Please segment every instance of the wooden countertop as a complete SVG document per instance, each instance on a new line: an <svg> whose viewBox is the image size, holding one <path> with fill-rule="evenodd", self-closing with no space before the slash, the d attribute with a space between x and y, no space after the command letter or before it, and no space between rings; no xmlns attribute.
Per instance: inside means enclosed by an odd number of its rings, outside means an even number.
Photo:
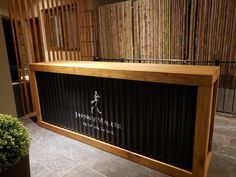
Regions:
<svg viewBox="0 0 236 177"><path fill-rule="evenodd" d="M46 62L36 63L30 64L30 71L37 71L57 73L71 74L78 75L99 77L132 80L166 83L179 84L201 86L212 86L219 76L220 67L214 66L195 66L191 65L161 64L132 63L105 62L79 61L56 61L52 62Z"/></svg>

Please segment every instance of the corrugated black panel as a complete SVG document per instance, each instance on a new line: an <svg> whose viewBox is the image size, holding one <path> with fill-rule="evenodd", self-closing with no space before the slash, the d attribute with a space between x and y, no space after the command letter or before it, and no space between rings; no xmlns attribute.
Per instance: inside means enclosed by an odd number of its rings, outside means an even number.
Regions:
<svg viewBox="0 0 236 177"><path fill-rule="evenodd" d="M192 170L192 163L196 105L197 87L190 86L156 83L103 78L90 77L71 75L37 72L36 74L39 92L43 121L80 133L123 148L190 171Z"/></svg>

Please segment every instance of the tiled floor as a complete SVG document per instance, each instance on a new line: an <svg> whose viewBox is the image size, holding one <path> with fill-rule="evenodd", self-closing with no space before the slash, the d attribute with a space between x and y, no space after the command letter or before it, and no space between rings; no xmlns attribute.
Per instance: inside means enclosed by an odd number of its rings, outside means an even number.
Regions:
<svg viewBox="0 0 236 177"><path fill-rule="evenodd" d="M32 120L23 118L22 120L29 129L31 133L30 161L31 169L31 176L34 177L106 177L169 177L169 176L119 157L105 152L95 148L71 139L62 136L37 126ZM215 124L214 138L213 149L214 147L213 158L209 170L208 177L236 177L236 119L222 114L217 114Z"/></svg>

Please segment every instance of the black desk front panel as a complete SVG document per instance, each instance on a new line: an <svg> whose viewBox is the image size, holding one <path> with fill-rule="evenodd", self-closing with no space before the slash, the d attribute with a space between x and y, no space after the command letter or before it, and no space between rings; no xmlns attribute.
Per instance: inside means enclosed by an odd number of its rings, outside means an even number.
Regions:
<svg viewBox="0 0 236 177"><path fill-rule="evenodd" d="M111 144L152 158L190 171L192 170L192 163L196 107L197 87L180 85L155 83L105 78L100 78L74 75L36 72L36 76L38 87L41 108L43 121L54 125L80 133Z"/></svg>

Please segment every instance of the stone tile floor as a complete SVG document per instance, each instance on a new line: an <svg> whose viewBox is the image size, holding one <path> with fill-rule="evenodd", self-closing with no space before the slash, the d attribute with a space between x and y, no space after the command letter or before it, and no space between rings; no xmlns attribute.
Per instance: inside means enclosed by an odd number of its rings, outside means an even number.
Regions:
<svg viewBox="0 0 236 177"><path fill-rule="evenodd" d="M30 157L31 173L31 177L169 177L169 176L159 172L135 163L111 154L105 152L90 146L82 143L57 134L40 127L30 119L21 118L25 125L29 128L31 135ZM221 114L217 113L216 117L213 142L213 156L207 177L236 177L236 118L229 115Z"/></svg>

